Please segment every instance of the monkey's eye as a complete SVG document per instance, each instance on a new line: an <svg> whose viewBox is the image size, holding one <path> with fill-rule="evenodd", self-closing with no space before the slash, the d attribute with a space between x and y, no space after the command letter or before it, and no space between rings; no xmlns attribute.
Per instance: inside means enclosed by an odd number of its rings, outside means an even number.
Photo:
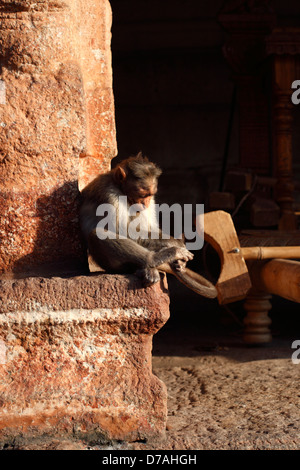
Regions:
<svg viewBox="0 0 300 470"><path fill-rule="evenodd" d="M151 197L155 195L157 191L157 187L155 186L151 187L148 187L142 188L142 191L140 191L140 196L144 198L146 198Z"/></svg>
<svg viewBox="0 0 300 470"><path fill-rule="evenodd" d="M142 199L145 199L154 195L148 190L146 191L144 191L139 193L139 197Z"/></svg>

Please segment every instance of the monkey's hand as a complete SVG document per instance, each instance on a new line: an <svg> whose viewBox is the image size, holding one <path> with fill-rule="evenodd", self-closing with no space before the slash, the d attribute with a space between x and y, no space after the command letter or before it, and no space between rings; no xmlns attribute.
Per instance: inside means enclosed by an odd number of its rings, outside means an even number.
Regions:
<svg viewBox="0 0 300 470"><path fill-rule="evenodd" d="M164 263L172 263L178 260L182 260L183 262L187 262L195 256L184 247L179 247L171 246L173 247L164 248L157 252L152 253L152 258L150 263L150 266L154 268L159 266Z"/></svg>
<svg viewBox="0 0 300 470"><path fill-rule="evenodd" d="M186 263L194 258L194 254L187 250L186 247L178 247L180 248L176 248L176 257L174 261L181 261Z"/></svg>

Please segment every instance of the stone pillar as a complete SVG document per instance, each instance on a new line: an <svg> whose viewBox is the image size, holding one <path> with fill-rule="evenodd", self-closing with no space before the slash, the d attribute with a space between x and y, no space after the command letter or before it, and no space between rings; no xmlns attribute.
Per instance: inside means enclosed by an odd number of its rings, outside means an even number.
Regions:
<svg viewBox="0 0 300 470"><path fill-rule="evenodd" d="M80 52L80 60L86 107L86 149L80 154L79 171L79 190L83 189L95 176L110 169L111 159L117 155L117 149L114 110L114 101L112 84L111 49L111 32L112 14L109 0L96 1L92 0L68 0L70 4L78 26L77 47Z"/></svg>
<svg viewBox="0 0 300 470"><path fill-rule="evenodd" d="M110 276L105 274L76 277L69 267L82 266L86 256L80 238L78 215L79 191L99 173L109 170L111 160L116 154L116 145L110 43L112 14L108 0L0 0L0 219L0 443L39 438L46 435L60 438L64 435L79 437L91 442L107 439L144 439L163 434L166 425L167 399L165 386L152 374L151 353L153 336L169 317L169 298L165 279L146 290L135 276Z"/></svg>
<svg viewBox="0 0 300 470"><path fill-rule="evenodd" d="M58 0L54 2L47 0L18 0L12 1L0 0L0 63L1 67L0 134L0 272L8 271L23 272L44 264L60 262L66 266L68 262L83 262L84 255L79 236L78 215L78 189L100 172L109 169L111 158L116 155L116 151L110 46L111 8L108 1Z"/></svg>

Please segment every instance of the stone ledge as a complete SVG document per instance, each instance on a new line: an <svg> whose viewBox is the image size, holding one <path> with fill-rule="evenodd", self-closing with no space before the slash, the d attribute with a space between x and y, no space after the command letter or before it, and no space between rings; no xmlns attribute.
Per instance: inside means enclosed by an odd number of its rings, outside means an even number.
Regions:
<svg viewBox="0 0 300 470"><path fill-rule="evenodd" d="M94 441L101 438L126 440L130 441L155 437L164 433L167 410L167 396L164 384L152 374L152 337L165 323L169 316L169 299L166 278L162 278L161 282L144 290L135 276L97 274L67 278L57 277L35 277L20 279L0 279L1 312L0 317L0 442L4 443L16 438L30 439L45 435L71 435Z"/></svg>

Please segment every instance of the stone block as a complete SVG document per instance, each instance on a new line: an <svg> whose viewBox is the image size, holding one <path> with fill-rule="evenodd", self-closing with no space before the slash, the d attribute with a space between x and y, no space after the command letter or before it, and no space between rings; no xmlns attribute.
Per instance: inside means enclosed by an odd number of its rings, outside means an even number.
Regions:
<svg viewBox="0 0 300 470"><path fill-rule="evenodd" d="M0 278L0 443L7 443L17 438L25 441L43 436L75 436L90 442L106 439L117 439L131 441L161 436L165 430L167 409L167 397L165 385L152 373L152 337L165 323L169 316L169 296L165 277L158 283L144 290L136 276L98 274L88 276L64 277L35 277L14 279Z"/></svg>

